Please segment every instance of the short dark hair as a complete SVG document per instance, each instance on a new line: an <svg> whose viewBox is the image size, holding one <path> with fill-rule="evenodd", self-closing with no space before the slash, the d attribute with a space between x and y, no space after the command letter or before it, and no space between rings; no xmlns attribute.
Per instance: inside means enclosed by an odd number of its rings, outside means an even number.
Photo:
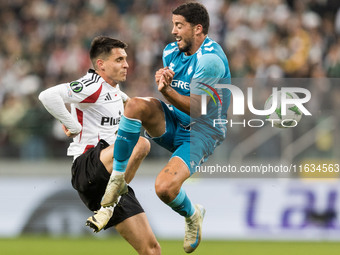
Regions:
<svg viewBox="0 0 340 255"><path fill-rule="evenodd" d="M196 25L201 24L203 28L203 32L205 35L208 34L209 26L209 15L205 6L199 3L191 2L190 3L186 3L179 6L174 10L173 10L172 14L176 15L180 15L184 17L185 18L187 22L191 23L192 25Z"/></svg>
<svg viewBox="0 0 340 255"><path fill-rule="evenodd" d="M120 48L125 49L127 48L127 44L117 39L112 38L107 36L97 36L92 40L90 50L90 58L93 65L95 68L95 63L97 58L102 55L104 57L105 57L111 54L111 50L114 48Z"/></svg>

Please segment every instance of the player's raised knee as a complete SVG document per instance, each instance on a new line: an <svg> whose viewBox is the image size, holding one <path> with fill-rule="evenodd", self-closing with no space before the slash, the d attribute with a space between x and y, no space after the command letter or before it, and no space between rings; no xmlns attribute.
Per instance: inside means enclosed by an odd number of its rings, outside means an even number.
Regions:
<svg viewBox="0 0 340 255"><path fill-rule="evenodd" d="M126 117L133 118L141 120L143 122L149 118L151 118L155 112L156 109L159 108L159 104L160 104L158 100L154 98L150 98L134 97L135 98L130 98L127 103L124 110L124 114Z"/></svg>
<svg viewBox="0 0 340 255"><path fill-rule="evenodd" d="M143 112L148 111L149 106L147 105L149 104L147 100L145 98L137 97L133 97L128 100L125 106L124 113L125 116L127 117L134 118L138 118L139 115L145 113Z"/></svg>

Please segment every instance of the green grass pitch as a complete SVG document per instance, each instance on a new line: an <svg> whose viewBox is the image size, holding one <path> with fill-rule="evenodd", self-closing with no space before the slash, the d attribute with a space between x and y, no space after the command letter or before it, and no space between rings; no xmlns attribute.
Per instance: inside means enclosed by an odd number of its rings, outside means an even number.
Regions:
<svg viewBox="0 0 340 255"><path fill-rule="evenodd" d="M95 254L106 255L118 254L122 255L137 254L124 239L119 237L97 238L88 237L80 238L67 238L35 237L20 237L11 239L7 238L0 239L0 254L5 255L60 255L91 255ZM200 255L277 255L325 255L323 254L331 255L340 254L340 242L281 242L259 241L221 241L203 240L200 246L193 254ZM163 255L176 255L185 254L182 248L182 241L178 241L160 240Z"/></svg>

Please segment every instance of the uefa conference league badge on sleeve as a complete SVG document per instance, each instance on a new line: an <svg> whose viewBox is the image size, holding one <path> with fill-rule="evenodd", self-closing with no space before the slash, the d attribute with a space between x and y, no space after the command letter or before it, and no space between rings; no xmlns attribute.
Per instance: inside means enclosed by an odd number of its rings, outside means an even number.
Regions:
<svg viewBox="0 0 340 255"><path fill-rule="evenodd" d="M77 81L74 81L70 83L70 86L72 90L74 93L78 93L81 92L83 88L83 84L81 82Z"/></svg>
<svg viewBox="0 0 340 255"><path fill-rule="evenodd" d="M216 84L207 86L203 89L199 86L197 95L201 97L201 116L196 120L195 129L209 134L215 141L209 142L207 138L207 144L217 144L205 155L213 155L211 160L206 158L196 166L196 172L200 172L202 176L230 177L259 178L331 178L340 176L339 159L333 155L339 155L339 149L336 143L336 123L340 123L338 119L336 94L340 95L340 91L337 87L337 79L323 78L294 78L270 79L252 79L234 78L226 81L221 80ZM191 136L192 142L192 156L197 152L197 141L194 132Z"/></svg>

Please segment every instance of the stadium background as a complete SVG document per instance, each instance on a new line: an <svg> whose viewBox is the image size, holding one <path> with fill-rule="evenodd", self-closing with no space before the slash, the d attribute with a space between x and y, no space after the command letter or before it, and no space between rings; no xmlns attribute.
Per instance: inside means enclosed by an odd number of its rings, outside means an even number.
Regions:
<svg viewBox="0 0 340 255"><path fill-rule="evenodd" d="M128 43L129 66L128 79L121 87L131 96L159 96L154 81L154 72L162 65L161 56L163 47L174 39L171 35L171 10L183 1L157 0L74 0L70 1L54 0L5 0L0 2L0 196L1 225L0 238L13 238L29 234L79 237L93 235L82 225L89 213L79 201L69 182L69 171L71 160L65 156L69 140L65 138L59 123L53 120L37 99L38 93L45 88L80 77L90 66L87 52L93 36L105 34L116 37ZM207 6L212 21L209 36L221 44L229 59L232 77L259 81L259 96L255 98L255 105L263 104L271 88L266 81L275 78L282 78L286 81L295 81L299 78L306 78L301 82L311 91L313 96L307 107L313 111L313 118L303 118L299 127L291 130L278 130L267 127L256 129L237 127L229 129L227 140L218 149L209 163L249 165L284 163L298 165L303 163L330 164L339 163L340 89L338 79L340 75L340 2L335 0L245 0L237 1L217 0L201 1ZM225 250L235 245L234 255L247 243L232 243L239 240L274 241L309 241L298 254L305 254L320 251L314 247L311 252L305 248L315 241L340 241L339 199L340 193L339 173L331 174L332 179L322 179L315 173L309 178L298 173L272 176L248 175L242 178L224 173L211 175L202 174L187 183L186 187L195 202L207 203L208 211L204 237L208 241L221 240ZM169 153L155 145L140 169L133 183L156 235L162 239L182 239L182 221L155 197L153 183L155 176L167 160ZM115 231L99 234L104 240ZM211 195L211 190L217 190L220 196ZM333 243L324 245L329 248L335 247ZM226 254L216 250L215 254ZM254 254L256 249L249 245Z"/></svg>

